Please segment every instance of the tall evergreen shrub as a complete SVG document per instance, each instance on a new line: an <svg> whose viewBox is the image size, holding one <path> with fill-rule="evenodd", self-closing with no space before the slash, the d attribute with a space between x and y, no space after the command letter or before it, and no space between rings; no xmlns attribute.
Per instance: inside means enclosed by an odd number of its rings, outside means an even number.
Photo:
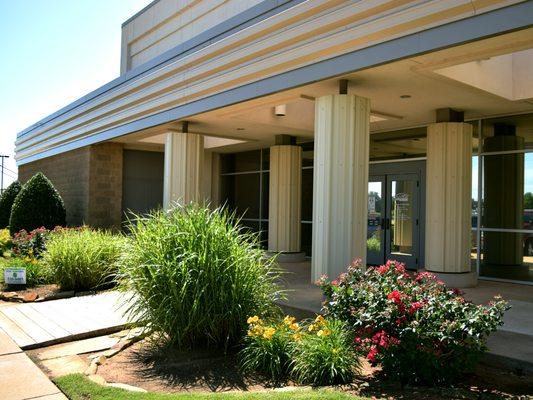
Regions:
<svg viewBox="0 0 533 400"><path fill-rule="evenodd" d="M0 229L4 229L8 227L9 223L12 206L14 202L16 197L19 193L22 187L18 180L9 185L0 197Z"/></svg>
<svg viewBox="0 0 533 400"><path fill-rule="evenodd" d="M10 219L10 231L12 235L23 229L30 231L36 228L43 227L48 229L52 229L57 226L64 226L66 223L66 212L63 200L49 179L40 172L36 174L24 185L15 199L12 207Z"/></svg>

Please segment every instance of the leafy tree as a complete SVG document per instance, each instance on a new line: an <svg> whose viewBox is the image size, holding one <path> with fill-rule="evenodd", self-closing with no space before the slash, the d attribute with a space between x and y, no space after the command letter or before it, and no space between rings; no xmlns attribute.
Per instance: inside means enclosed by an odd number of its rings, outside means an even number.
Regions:
<svg viewBox="0 0 533 400"><path fill-rule="evenodd" d="M533 194L530 192L526 192L524 196L524 209L533 209Z"/></svg>
<svg viewBox="0 0 533 400"><path fill-rule="evenodd" d="M40 172L36 174L24 185L15 199L12 207L10 219L10 231L12 235L23 229L29 231L41 227L52 229L57 226L64 226L66 223L66 212L63 200L49 179Z"/></svg>
<svg viewBox="0 0 533 400"><path fill-rule="evenodd" d="M18 181L15 181L4 190L0 197L0 229L8 228L12 206L16 198L22 187Z"/></svg>

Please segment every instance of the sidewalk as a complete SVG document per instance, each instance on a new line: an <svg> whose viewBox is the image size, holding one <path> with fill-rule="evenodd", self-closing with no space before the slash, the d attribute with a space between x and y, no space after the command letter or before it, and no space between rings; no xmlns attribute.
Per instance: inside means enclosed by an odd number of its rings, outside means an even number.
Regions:
<svg viewBox="0 0 533 400"><path fill-rule="evenodd" d="M22 351L1 328L0 331L0 399L19 400L39 399L40 400L68 400L60 391L47 377Z"/></svg>
<svg viewBox="0 0 533 400"><path fill-rule="evenodd" d="M121 330L129 323L123 314L125 309L128 296L115 291L95 295L75 297L66 299L48 301L39 303L18 304L14 303L7 304L3 303L0 309L0 326L22 350L26 350L74 340L103 335Z"/></svg>

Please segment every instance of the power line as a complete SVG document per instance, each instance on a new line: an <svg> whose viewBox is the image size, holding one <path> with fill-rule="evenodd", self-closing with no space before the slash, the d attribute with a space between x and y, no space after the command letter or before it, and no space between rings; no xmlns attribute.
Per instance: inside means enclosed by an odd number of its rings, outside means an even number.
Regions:
<svg viewBox="0 0 533 400"><path fill-rule="evenodd" d="M7 155L0 155L1 161L1 166L0 185L0 193L3 193L4 187L4 183L3 185L4 179L4 160L10 157Z"/></svg>

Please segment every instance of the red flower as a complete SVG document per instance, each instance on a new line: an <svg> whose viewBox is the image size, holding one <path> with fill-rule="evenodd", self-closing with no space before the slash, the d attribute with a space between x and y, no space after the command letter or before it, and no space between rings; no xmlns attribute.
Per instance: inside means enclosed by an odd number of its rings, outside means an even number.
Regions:
<svg viewBox="0 0 533 400"><path fill-rule="evenodd" d="M409 308L409 312L410 314L414 314L415 312L423 307L424 303L420 301L416 301L411 304Z"/></svg>
<svg viewBox="0 0 533 400"><path fill-rule="evenodd" d="M390 293L389 293L387 297L388 299L393 301L396 304L400 304L402 295L398 290L395 290Z"/></svg>
<svg viewBox="0 0 533 400"><path fill-rule="evenodd" d="M374 363L376 360L376 356L378 353L377 347L376 346L372 346L368 354L367 353L367 358L370 362Z"/></svg>
<svg viewBox="0 0 533 400"><path fill-rule="evenodd" d="M405 316L401 316L403 317L397 318L395 322L397 326L401 326L402 324L406 322L407 318Z"/></svg>

